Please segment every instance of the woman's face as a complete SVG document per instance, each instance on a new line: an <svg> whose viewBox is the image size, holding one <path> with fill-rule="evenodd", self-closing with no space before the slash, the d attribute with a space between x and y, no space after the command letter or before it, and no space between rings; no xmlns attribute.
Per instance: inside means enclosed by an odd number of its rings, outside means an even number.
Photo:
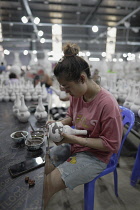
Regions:
<svg viewBox="0 0 140 210"><path fill-rule="evenodd" d="M86 87L87 89L85 82L82 82L82 80L79 80L79 82L71 81L67 81L63 78L57 78L58 81L60 85L60 89L66 92L67 93L68 93L72 96L76 97L80 97L84 95L86 91Z"/></svg>

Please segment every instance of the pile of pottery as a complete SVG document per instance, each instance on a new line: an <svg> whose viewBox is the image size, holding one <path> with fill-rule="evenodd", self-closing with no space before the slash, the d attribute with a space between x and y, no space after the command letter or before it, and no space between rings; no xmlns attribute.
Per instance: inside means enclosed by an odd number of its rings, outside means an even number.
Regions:
<svg viewBox="0 0 140 210"><path fill-rule="evenodd" d="M20 122L28 122L28 121L30 117L30 113L27 106L26 106L24 98L24 95L22 95L16 94L16 98L14 102L13 111L14 115L17 117ZM42 101L42 97L40 94L38 97L38 104L35 112L34 115L37 120L37 121L41 122L39 121L46 121L47 119L47 112L45 111L45 107L43 105Z"/></svg>
<svg viewBox="0 0 140 210"><path fill-rule="evenodd" d="M37 101L38 99L38 95L41 95L44 102L48 100L47 99L48 94L46 89L45 84L41 86L39 82L35 87L34 87L31 81L25 81L24 79L12 83L9 79L9 81L7 81L7 85L0 83L0 101L4 101L6 102L10 101L14 101L17 93L21 95L24 95L24 99L27 101L32 101L30 100Z"/></svg>
<svg viewBox="0 0 140 210"><path fill-rule="evenodd" d="M135 114L136 116L137 114L140 118L140 84L139 83L131 85L128 93L128 96L127 96L125 101L123 105L124 106L132 110Z"/></svg>

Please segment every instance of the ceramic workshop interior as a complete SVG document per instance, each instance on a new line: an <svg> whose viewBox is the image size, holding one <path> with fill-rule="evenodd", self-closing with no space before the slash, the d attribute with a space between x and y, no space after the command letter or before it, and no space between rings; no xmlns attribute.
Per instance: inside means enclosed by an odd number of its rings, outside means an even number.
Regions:
<svg viewBox="0 0 140 210"><path fill-rule="evenodd" d="M0 141L0 166L3 170L0 174L0 209L15 210L42 210L42 195L44 171L44 167L39 168L13 179L10 175L8 171L9 166L27 159L39 156L43 157L46 153L46 147L48 150L48 143L46 137L35 136L34 138L41 138L41 144L37 145L37 140L35 139L32 149L28 148L22 142L20 146L10 137L12 133L19 131L27 131L31 138L32 125L34 129L40 129L43 133L45 122L49 119L60 120L65 117L70 103L65 92L59 89L59 85L53 73L54 67L63 55L62 50L63 45L69 42L78 44L80 48L79 56L82 56L89 64L93 80L112 93L119 104L133 111L135 115L135 123L123 147L118 167L118 182L119 198L115 198L113 178L112 173L101 178L97 181L95 189L95 210L127 210L140 210L140 185L139 179L134 187L130 183L130 179L138 150L140 141L140 0L134 0L42 0L0 0ZM84 209L84 190L83 185L75 188L73 191L67 189L61 191L54 196L49 203L47 210L80 210ZM29 189L22 182L27 174L36 177L35 186ZM51 85L47 86L41 82L44 75L48 75L51 81ZM30 194L34 198L32 204L29 200ZM10 79L10 74L14 74L17 78ZM49 147L54 146L54 143L50 140ZM17 191L22 192L18 198ZM28 143L30 146L30 139Z"/></svg>

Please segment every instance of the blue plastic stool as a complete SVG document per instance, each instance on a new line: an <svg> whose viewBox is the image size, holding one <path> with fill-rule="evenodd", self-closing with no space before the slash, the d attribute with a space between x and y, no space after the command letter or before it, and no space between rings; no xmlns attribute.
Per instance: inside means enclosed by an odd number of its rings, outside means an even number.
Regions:
<svg viewBox="0 0 140 210"><path fill-rule="evenodd" d="M131 178L130 182L132 186L135 186L138 180L139 178L140 180L140 145L139 145L136 157L132 172Z"/></svg>

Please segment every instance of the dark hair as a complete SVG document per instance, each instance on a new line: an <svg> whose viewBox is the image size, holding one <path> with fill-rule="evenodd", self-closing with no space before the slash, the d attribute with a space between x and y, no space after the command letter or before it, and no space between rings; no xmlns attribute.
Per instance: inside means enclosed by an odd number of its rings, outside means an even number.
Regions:
<svg viewBox="0 0 140 210"><path fill-rule="evenodd" d="M80 49L78 45L74 44L67 43L63 48L64 55L59 61L57 65L55 66L54 70L54 74L57 78L58 77L64 76L67 81L74 81L78 82L80 78L81 73L84 72L85 72L88 78L92 77L91 76L90 69L88 63L81 57L76 54L78 54Z"/></svg>
<svg viewBox="0 0 140 210"><path fill-rule="evenodd" d="M14 73L10 73L9 76L10 80L11 79L17 78L16 74Z"/></svg>

